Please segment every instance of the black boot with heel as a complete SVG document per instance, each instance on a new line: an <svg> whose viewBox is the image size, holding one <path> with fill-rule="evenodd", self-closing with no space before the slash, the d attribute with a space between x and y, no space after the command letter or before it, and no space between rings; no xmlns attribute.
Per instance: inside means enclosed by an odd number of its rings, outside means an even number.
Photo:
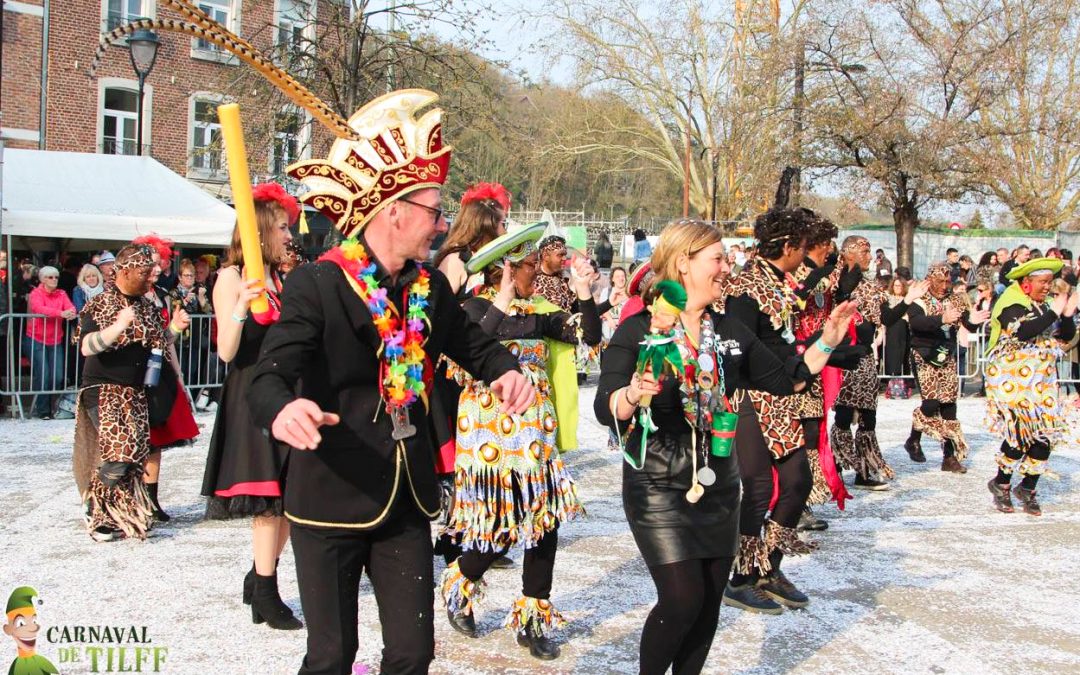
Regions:
<svg viewBox="0 0 1080 675"><path fill-rule="evenodd" d="M295 617L292 611L281 599L278 591L277 576L276 572L271 576L254 575L253 593L251 597L252 619L255 624L267 623L271 628L282 630L297 630L303 628L302 622Z"/></svg>

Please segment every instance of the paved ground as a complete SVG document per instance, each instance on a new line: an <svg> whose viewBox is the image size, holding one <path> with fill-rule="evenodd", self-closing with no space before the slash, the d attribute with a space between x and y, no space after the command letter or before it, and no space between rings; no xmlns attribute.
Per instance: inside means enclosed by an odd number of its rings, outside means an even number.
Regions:
<svg viewBox="0 0 1080 675"><path fill-rule="evenodd" d="M1080 672L1080 593L1073 579L1080 556L1080 453L1075 443L1055 455L1052 464L1062 478L1044 481L1040 493L1046 514L1041 519L993 512L985 485L993 470L994 439L982 430L982 400L964 398L959 410L974 453L967 476L943 474L935 462L913 466L901 448L914 402L882 402L879 420L882 447L899 474L891 493L859 494L843 515L826 509L832 528L820 537L821 552L786 566L789 576L814 599L808 610L761 618L724 607L707 673L935 672L946 673ZM83 532L70 470L71 422L0 422L0 593L28 583L43 594L42 626L144 626L153 646L169 648L162 673L294 673L304 653L304 634L278 632L253 624L240 599L240 580L250 564L248 526L244 523L206 523L199 495L207 435L193 448L168 451L163 466L162 501L175 518L145 542L93 543ZM569 457L590 515L562 529L553 600L573 621L564 634L563 657L551 665L536 663L499 626L519 584L517 570L491 571L488 597L479 614L482 638L460 639L437 614L437 673L635 673L639 630L656 596L626 527L619 497L620 458L604 449L605 434L591 419L592 388L582 391L582 450ZM375 667L381 647L371 587L364 585L360 604L361 662ZM79 645L80 663L59 664L62 646L42 638L38 649L68 672L90 672L85 645ZM287 552L281 566L283 597L299 610L292 557ZM0 664L14 657L14 646L0 634ZM207 434L213 418L203 415L199 420Z"/></svg>

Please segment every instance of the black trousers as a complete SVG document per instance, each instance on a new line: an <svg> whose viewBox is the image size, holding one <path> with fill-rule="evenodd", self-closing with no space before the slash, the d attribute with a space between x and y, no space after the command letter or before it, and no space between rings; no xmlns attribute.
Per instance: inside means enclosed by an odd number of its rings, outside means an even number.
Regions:
<svg viewBox="0 0 1080 675"><path fill-rule="evenodd" d="M304 619L307 625L307 651L299 674L350 675L358 646L357 622L359 585L362 572L366 569L374 590L384 642L380 672L387 674L424 674L434 658L433 605L434 601L432 547L429 522L417 509L408 494L399 493L390 515L384 523L373 530L363 531L333 528L314 528L293 523L291 533Z"/></svg>
<svg viewBox="0 0 1080 675"><path fill-rule="evenodd" d="M778 460L771 453L763 435L760 424L752 406L747 402L742 405L736 431L736 451L743 491L740 509L740 533L749 536L760 536L773 491L772 469L776 468L779 478L779 494L777 502L771 513L771 519L781 526L793 528L797 525L813 486L813 478L804 446Z"/></svg>
<svg viewBox="0 0 1080 675"><path fill-rule="evenodd" d="M557 527L545 535L534 547L525 549L524 559L522 567L522 592L524 596L540 599L549 599L553 581L553 573L558 543L558 531ZM506 553L507 548L499 551L489 552L481 552L474 550L465 550L458 559L459 569L464 576L473 581L479 580L490 567L494 561Z"/></svg>

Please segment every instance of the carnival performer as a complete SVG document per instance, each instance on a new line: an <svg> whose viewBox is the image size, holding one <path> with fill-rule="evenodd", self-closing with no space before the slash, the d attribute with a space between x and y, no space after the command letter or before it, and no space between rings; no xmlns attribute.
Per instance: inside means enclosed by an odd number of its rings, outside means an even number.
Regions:
<svg viewBox="0 0 1080 675"><path fill-rule="evenodd" d="M636 544L653 578L658 598L645 623L640 642L640 672L649 675L672 671L679 675L701 673L716 632L722 595L739 545L739 470L730 443L735 421L727 403L736 390L748 387L791 395L824 366L832 347L841 339L851 308L837 307L820 340L802 354L783 361L740 322L711 308L721 295L728 267L719 229L700 221L679 221L664 228L652 257L654 295L658 290L665 301L650 303L652 310L624 317L605 353L594 408L597 419L624 441L622 504ZM639 373L639 351L654 327L655 319L681 303L685 309L674 312L673 337L684 370L659 377L654 368ZM671 297L672 288L683 287L682 298Z"/></svg>
<svg viewBox="0 0 1080 675"><path fill-rule="evenodd" d="M151 451L146 462L146 486L154 506L154 520L167 523L171 518L161 507L158 495L162 451L170 448L189 445L199 432L193 413L193 402L184 385L183 374L175 344L181 332L169 331L165 334L169 343L165 352L160 384L148 393ZM155 254L155 267L151 278L152 286L147 296L159 313L163 326L170 326L174 316L180 317L190 326L189 314L180 307L173 308L167 289L157 285L163 269L169 269L173 254L172 241L154 234L135 238L132 243L150 246Z"/></svg>
<svg viewBox="0 0 1080 675"><path fill-rule="evenodd" d="M904 447L912 461L920 463L927 461L920 443L924 432L942 443L943 458L940 470L961 474L967 471L961 462L967 456L968 446L957 416L957 400L960 387L956 360L957 348L957 328L961 323L970 331L976 331L990 316L985 310L969 311L963 308L970 304L967 299L951 292L949 264L945 262L932 264L927 273L928 293L908 307L907 314L911 335L913 369L922 398L922 404L913 411L912 428Z"/></svg>
<svg viewBox="0 0 1080 675"><path fill-rule="evenodd" d="M432 542L429 521L439 515L440 501L427 408L434 362L443 353L489 386L505 414L521 414L535 398L535 391L518 369L517 359L465 315L444 275L423 262L436 236L446 230L439 194L449 168L450 148L442 143L439 109L416 115L438 98L433 92L411 89L382 95L351 115L348 126L360 139L337 138L326 159L301 161L287 170L311 189L300 199L321 209L347 239L320 259L293 272L283 295L281 317L267 332L247 397L255 422L292 447L285 472L284 512L290 523L301 602L307 627L307 651L300 673L349 673L358 647L357 620L360 572L369 574L379 608L383 642L382 673L425 673L434 657Z"/></svg>
<svg viewBox="0 0 1080 675"><path fill-rule="evenodd" d="M150 452L150 436L146 380L152 349L159 360L167 345L165 330L158 312L146 295L151 289L156 266L154 249L144 245L127 245L116 255L114 282L88 302L80 315L80 350L86 358L79 394L73 460L75 480L84 504L88 531L95 541L110 541L123 537L145 538L151 526L155 507L144 481L144 464ZM179 332L186 328L184 317L176 316L171 327Z"/></svg>
<svg viewBox="0 0 1080 675"><path fill-rule="evenodd" d="M876 281L865 276L870 266L870 242L862 237L853 234L844 240L841 247L843 271L839 281L838 299L853 301L858 309L854 319L855 343L867 348L856 368L843 372L842 386L836 400L834 422L831 432L831 446L841 468L855 470L854 488L877 491L889 489L885 480L894 478L894 472L882 455L876 434L876 414L879 385L876 355L872 348L879 328L888 328L904 317L909 306L924 295L929 285L925 281L911 284L901 302L890 303L887 292ZM853 436L850 427L858 414L858 426Z"/></svg>
<svg viewBox="0 0 1080 675"><path fill-rule="evenodd" d="M511 195L505 187L497 183L479 183L467 189L462 198L460 210L444 243L436 255L433 264L445 275L460 302L464 302L483 282L483 275L479 273L470 275L465 266L478 249L505 233L505 221L511 205ZM436 467L444 493L444 516L448 517L452 509L457 407L462 388L447 376L448 365L444 357L437 362L434 383L434 393L431 399L431 418L434 437L437 447ZM460 555L461 549L451 536L443 532L436 541L435 554L443 557L448 565ZM504 555L492 564L498 568L512 567L514 562Z"/></svg>
<svg viewBox="0 0 1080 675"><path fill-rule="evenodd" d="M810 600L779 570L784 556L812 552L814 546L799 539L796 529L813 486L813 476L807 457L806 435L815 433L818 427L804 424L802 401L799 396L779 395L749 387L744 396L740 396L737 447L743 490L740 518L741 541L734 573L724 597L725 604L751 611L776 614L784 608L804 608ZM819 218L810 209L775 208L757 217L754 228L758 253L729 284L725 302L727 315L741 322L784 361L793 357L806 346L798 344L796 319L801 305L792 274L805 259L805 240ZM850 367L851 350L831 349L829 364Z"/></svg>
<svg viewBox="0 0 1080 675"><path fill-rule="evenodd" d="M304 626L282 600L278 589L277 562L288 540L290 529L282 508L282 480L289 447L266 436L252 418L246 399L254 374L254 366L267 333L281 310L278 268L292 239L289 227L299 217L300 204L277 183L254 185L252 191L266 282L246 278L239 226L235 228L212 294L218 327L217 344L219 358L232 365L226 377L209 447L201 492L207 498L206 519L251 518L253 563L243 580L243 603L251 605L253 623L264 623L273 629L294 630ZM264 294L271 308L265 316L254 316L250 310L251 301Z"/></svg>
<svg viewBox="0 0 1080 675"><path fill-rule="evenodd" d="M535 283L536 293L542 296L565 312L572 313L575 296L563 274L563 268L568 252L565 238L559 235L553 234L543 238L539 243L539 266Z"/></svg>
<svg viewBox="0 0 1080 675"><path fill-rule="evenodd" d="M811 506L827 504L832 499L841 510L849 496L836 472L832 452L827 441L827 417L839 388L840 370L834 366L827 366L818 378L814 378L805 390L796 395L804 432L807 457L813 477L813 487L797 526L799 530L820 531L828 529L828 522L812 513ZM795 317L795 337L799 344L814 340L834 306L839 272L832 252L838 231L835 225L825 218L815 217L810 219L806 235L806 253L802 262L792 275L796 284L794 290L799 302L799 308Z"/></svg>
<svg viewBox="0 0 1080 675"><path fill-rule="evenodd" d="M472 638L477 635L474 613L485 586L483 576L493 561L518 542L525 547L521 596L514 601L505 623L536 659L556 659L560 653L550 634L565 622L550 600L559 526L583 512L571 477L560 456L557 434L558 421L555 403L562 390L576 382L549 378L549 342L577 343L577 328L569 315L532 291L537 262L535 243L543 234L543 223L499 237L476 253L466 266L470 272L484 271L486 279L482 292L464 303L465 313L518 357L520 367L536 388L536 396L522 415L514 420L498 412L489 387L453 366L451 373L464 387L458 404L454 507L446 530L462 542L463 554L444 571L441 588L451 626ZM571 271L581 314L582 342L593 346L601 341L600 317L590 291L588 261L578 258Z"/></svg>
<svg viewBox="0 0 1080 675"><path fill-rule="evenodd" d="M996 508L1003 512L1014 512L1010 491L1013 474L1018 472L1022 479L1011 492L1020 500L1023 511L1034 516L1042 515L1036 495L1036 486L1041 475L1046 471L1048 459L1055 443L1060 442L1069 431L1059 396L1057 364L1062 355L1061 343L1070 341L1076 332L1075 315L1080 294L1058 293L1050 304L1045 302L1054 276L1063 268L1063 260L1055 258L1037 258L1015 267L1006 276L1012 283L998 300L992 313L987 351L986 382L987 410L990 430L1004 438L996 458L998 471L988 484Z"/></svg>

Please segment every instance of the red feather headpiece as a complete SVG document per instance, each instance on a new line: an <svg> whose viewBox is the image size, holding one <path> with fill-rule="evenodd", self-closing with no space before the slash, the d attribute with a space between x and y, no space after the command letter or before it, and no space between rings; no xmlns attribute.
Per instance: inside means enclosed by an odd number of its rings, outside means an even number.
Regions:
<svg viewBox="0 0 1080 675"><path fill-rule="evenodd" d="M479 183L469 188L464 194L461 201L461 206L463 207L470 202L490 199L496 201L501 207L504 213L509 213L511 202L511 195L507 189L502 185L498 183Z"/></svg>
<svg viewBox="0 0 1080 675"><path fill-rule="evenodd" d="M286 213L290 225L294 224L298 219L300 212L300 206L298 200L287 192L281 185L275 182L269 182L252 186L252 194L254 201L273 201L280 205Z"/></svg>
<svg viewBox="0 0 1080 675"><path fill-rule="evenodd" d="M150 246L159 254L161 269L168 269L170 265L171 260L175 253L172 247L174 243L171 239L168 239L156 234L148 234L134 239L131 243L137 245L146 245Z"/></svg>

